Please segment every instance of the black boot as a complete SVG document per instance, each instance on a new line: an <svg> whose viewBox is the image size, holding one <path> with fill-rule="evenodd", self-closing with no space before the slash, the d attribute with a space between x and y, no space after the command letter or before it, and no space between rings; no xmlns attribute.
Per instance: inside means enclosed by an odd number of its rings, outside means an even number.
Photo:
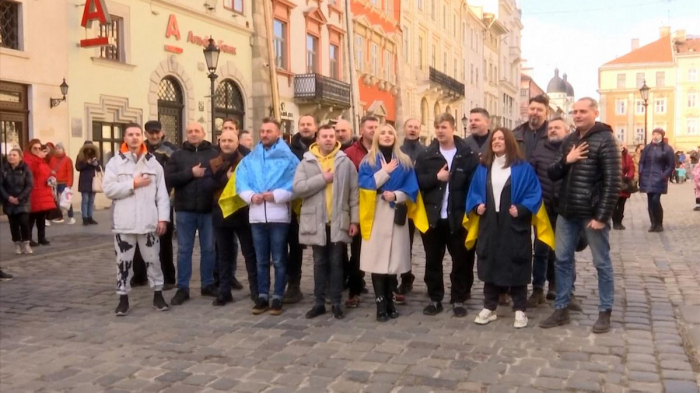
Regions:
<svg viewBox="0 0 700 393"><path fill-rule="evenodd" d="M663 224L663 210L660 209L657 213L656 216L656 227L654 231L655 232L662 232L664 231Z"/></svg>
<svg viewBox="0 0 700 393"><path fill-rule="evenodd" d="M598 334L605 333L610 330L611 320L611 309L603 312L599 312L599 316L598 319L592 328L592 332Z"/></svg>
<svg viewBox="0 0 700 393"><path fill-rule="evenodd" d="M390 295L386 296L386 300L387 306L386 308L387 316L392 319L395 319L399 317L399 313L397 311L393 300L393 296Z"/></svg>
<svg viewBox="0 0 700 393"><path fill-rule="evenodd" d="M380 296L375 299L377 306L377 314L376 318L378 322L386 322L390 319L387 313L387 301L385 297L384 296Z"/></svg>
<svg viewBox="0 0 700 393"><path fill-rule="evenodd" d="M569 311L567 307L566 309L556 309L552 315L546 319L541 321L539 327L546 329L567 324L571 323L570 321Z"/></svg>
<svg viewBox="0 0 700 393"><path fill-rule="evenodd" d="M545 303L546 299L543 288L533 288L533 291L531 295L527 301L526 305L528 309L535 308L539 305Z"/></svg>
<svg viewBox="0 0 700 393"><path fill-rule="evenodd" d="M169 310L169 306L164 299L162 293L162 291L156 291L154 292L153 303L153 308L158 311L167 311Z"/></svg>
<svg viewBox="0 0 700 393"><path fill-rule="evenodd" d="M655 232L657 224L656 223L656 218L653 210L652 209L648 209L649 216L651 224L650 229L649 227L648 232Z"/></svg>
<svg viewBox="0 0 700 393"><path fill-rule="evenodd" d="M288 278L287 290L284 295L283 302L285 304L294 304L299 302L303 299L303 295L300 289L300 278Z"/></svg>
<svg viewBox="0 0 700 393"><path fill-rule="evenodd" d="M128 299L128 295L120 295L120 301L115 311L116 316L126 316L128 313L130 308L129 305Z"/></svg>
<svg viewBox="0 0 700 393"><path fill-rule="evenodd" d="M556 286L555 281L549 281L547 294L546 295L546 300L555 300L556 298Z"/></svg>

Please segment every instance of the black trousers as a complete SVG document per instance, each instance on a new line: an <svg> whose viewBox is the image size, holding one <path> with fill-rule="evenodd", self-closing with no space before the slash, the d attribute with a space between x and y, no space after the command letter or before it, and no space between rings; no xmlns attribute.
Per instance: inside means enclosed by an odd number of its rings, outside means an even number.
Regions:
<svg viewBox="0 0 700 393"><path fill-rule="evenodd" d="M41 212L29 213L29 218L30 238L33 230L35 223L37 228L38 241L40 242L46 240L46 233L45 229L46 227L45 223L47 211L43 211Z"/></svg>
<svg viewBox="0 0 700 393"><path fill-rule="evenodd" d="M292 216L289 228L287 240L289 251L287 263L287 276L288 282L295 282L301 279L302 267L303 249L299 242L299 223L297 215L292 212Z"/></svg>
<svg viewBox="0 0 700 393"><path fill-rule="evenodd" d="M484 283L484 308L488 309L492 311L496 310L498 306L500 294L509 292L513 302L513 310L526 312L527 294L527 285L507 287L500 287L490 283Z"/></svg>
<svg viewBox="0 0 700 393"><path fill-rule="evenodd" d="M173 237L174 233L173 216L171 210L171 221L167 225L166 231L160 238L160 251L159 256L165 284L176 284L176 272L173 257ZM137 245L133 261L133 267L134 273L133 278L134 282L147 282L147 269L144 261L141 255L138 245Z"/></svg>
<svg viewBox="0 0 700 393"><path fill-rule="evenodd" d="M621 224L624 217L624 211L626 202L628 198L624 197L619 197L618 201L614 209L612 217L613 224Z"/></svg>
<svg viewBox="0 0 700 393"><path fill-rule="evenodd" d="M217 262L219 274L219 294L223 297L229 297L231 293L232 280L237 262L237 252L236 238L237 236L244 259L251 293L257 298L258 289L257 274L257 262L250 225L249 224L232 227L214 227L214 233L217 250Z"/></svg>
<svg viewBox="0 0 700 393"><path fill-rule="evenodd" d="M12 239L13 242L21 242L30 241L31 237L30 222L29 213L20 213L8 215L9 222Z"/></svg>
<svg viewBox="0 0 700 393"><path fill-rule="evenodd" d="M360 256L362 240L362 236L359 232L355 237L353 237L350 245L351 253L348 265L348 281L349 297L360 296L363 288L363 278L364 274L360 268Z"/></svg>
<svg viewBox="0 0 700 393"><path fill-rule="evenodd" d="M426 255L425 281L431 300L441 302L444 297L443 262L446 247L452 258L452 270L450 275L451 287L450 303L463 303L468 299L474 280L473 270L475 257L475 248L467 250L464 243L468 232L461 227L457 233L451 233L448 220L440 219L436 227L430 229L422 236Z"/></svg>
<svg viewBox="0 0 700 393"><path fill-rule="evenodd" d="M663 208L660 201L661 194L657 193L647 193L648 201L648 208L650 219L652 225L663 225Z"/></svg>
<svg viewBox="0 0 700 393"><path fill-rule="evenodd" d="M330 242L330 226L326 226L326 232L327 244L324 246L313 246L314 272L314 295L316 305L324 305L325 303L327 289L330 289L330 298L333 305L339 306L341 302L341 294L343 287L343 254L346 250L346 245L342 242Z"/></svg>

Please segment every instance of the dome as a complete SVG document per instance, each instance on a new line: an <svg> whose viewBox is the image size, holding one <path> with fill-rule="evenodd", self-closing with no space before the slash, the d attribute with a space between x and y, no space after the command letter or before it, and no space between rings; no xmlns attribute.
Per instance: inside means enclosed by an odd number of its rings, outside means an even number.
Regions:
<svg viewBox="0 0 700 393"><path fill-rule="evenodd" d="M568 97L574 97L574 90L572 85L568 82L566 73L564 73L563 76L563 80L566 84L566 92Z"/></svg>
<svg viewBox="0 0 700 393"><path fill-rule="evenodd" d="M554 77L550 81L547 87L547 93L567 93L567 88L566 83L559 75L559 71L557 67Z"/></svg>

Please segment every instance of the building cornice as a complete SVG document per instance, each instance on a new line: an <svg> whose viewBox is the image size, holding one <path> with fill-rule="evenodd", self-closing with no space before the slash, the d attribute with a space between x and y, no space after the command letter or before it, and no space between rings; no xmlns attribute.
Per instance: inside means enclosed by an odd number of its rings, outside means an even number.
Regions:
<svg viewBox="0 0 700 393"><path fill-rule="evenodd" d="M218 17L214 14L208 14L197 10L197 9L169 1L165 0L142 0L142 2L152 5L158 5L164 8L172 10L193 18L205 21L222 28L233 30L239 33L252 34L254 29L245 27L234 23L228 22Z"/></svg>

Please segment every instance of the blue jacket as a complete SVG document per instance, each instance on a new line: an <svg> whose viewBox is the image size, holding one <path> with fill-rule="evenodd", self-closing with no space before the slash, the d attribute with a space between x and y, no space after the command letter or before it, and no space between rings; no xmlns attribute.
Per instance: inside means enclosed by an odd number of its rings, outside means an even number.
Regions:
<svg viewBox="0 0 700 393"><path fill-rule="evenodd" d="M646 193L667 194L668 182L671 175L674 170L675 164L674 152L670 146L663 142L658 144L650 143L644 148L639 164L639 171L640 191Z"/></svg>

